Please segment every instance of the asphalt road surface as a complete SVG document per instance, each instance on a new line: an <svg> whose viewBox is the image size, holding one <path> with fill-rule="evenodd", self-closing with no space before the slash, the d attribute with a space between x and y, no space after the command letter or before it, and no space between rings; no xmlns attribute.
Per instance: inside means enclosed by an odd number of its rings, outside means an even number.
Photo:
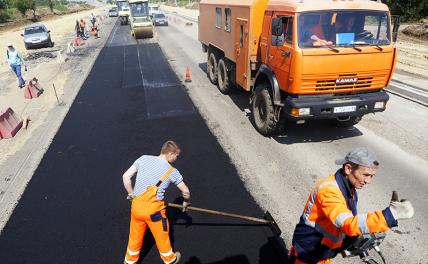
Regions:
<svg viewBox="0 0 428 264"><path fill-rule="evenodd" d="M2 233L0 237L0 263L18 263L122 263L126 248L129 224L130 203L126 199L126 193L122 185L122 174L142 153L157 155L163 142L169 139L175 140L183 147L177 165L192 193L192 201L195 206L260 217L264 214L244 187L233 164L210 131L155 41L136 42L130 37L128 27L116 24L106 46L101 52L65 119ZM272 241L273 234L268 227L239 220L196 213L185 214L171 208L168 212L171 223L171 235L175 249L183 253L183 264L247 264L252 263L269 264L282 263ZM143 263L162 263L149 235L143 246ZM180 194L175 187L171 186L167 195L167 201L179 201Z"/></svg>

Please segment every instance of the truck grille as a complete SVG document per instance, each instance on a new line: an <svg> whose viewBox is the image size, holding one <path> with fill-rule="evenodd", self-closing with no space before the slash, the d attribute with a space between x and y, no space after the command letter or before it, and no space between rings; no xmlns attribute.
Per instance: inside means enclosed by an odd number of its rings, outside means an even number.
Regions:
<svg viewBox="0 0 428 264"><path fill-rule="evenodd" d="M372 73L351 74L329 75L330 76L309 75L303 76L302 85L302 93L326 93L345 92L349 92L361 90L382 89L386 83L389 73L388 71L384 71L380 72ZM337 83L336 79L348 79L357 78L357 81L352 83Z"/></svg>

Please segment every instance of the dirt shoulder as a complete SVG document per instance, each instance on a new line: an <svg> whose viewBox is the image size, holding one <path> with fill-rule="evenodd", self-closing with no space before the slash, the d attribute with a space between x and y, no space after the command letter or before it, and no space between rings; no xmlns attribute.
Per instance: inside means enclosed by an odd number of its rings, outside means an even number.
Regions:
<svg viewBox="0 0 428 264"><path fill-rule="evenodd" d="M0 201L0 230L3 228L39 163L61 124L81 86L90 70L99 53L104 46L117 19L105 17L107 8L104 7L63 16L45 23L52 31L53 39L56 43L54 48L27 51L22 51L27 59L29 71L23 73L24 79L29 80L35 77L39 79L40 86L45 90L40 97L30 100L24 98L24 90L17 87L16 78L5 63L0 66L0 109L11 107L19 117L29 116L30 120L28 129L22 129L11 139L0 139ZM87 18L92 12L96 15L100 15L99 20L99 38L90 37L82 46L77 47L74 53L67 53L67 46L75 38L74 27L74 21L79 18ZM5 47L5 41L13 42L18 48L24 46L16 29L0 33L0 47ZM56 96L58 94L59 105Z"/></svg>
<svg viewBox="0 0 428 264"><path fill-rule="evenodd" d="M424 37L416 37L408 35L403 33L408 27L413 27L415 24L406 24L401 27L398 38L397 45L398 49L397 64L397 69L402 71L417 75L423 78L427 78L428 74L428 39Z"/></svg>

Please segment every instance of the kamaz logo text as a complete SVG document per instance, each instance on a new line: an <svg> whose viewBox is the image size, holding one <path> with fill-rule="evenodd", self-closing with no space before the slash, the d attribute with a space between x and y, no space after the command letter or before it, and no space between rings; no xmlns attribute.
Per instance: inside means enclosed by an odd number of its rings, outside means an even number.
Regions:
<svg viewBox="0 0 428 264"><path fill-rule="evenodd" d="M358 78L339 78L337 79L336 80L336 84L352 84L357 82L358 80Z"/></svg>

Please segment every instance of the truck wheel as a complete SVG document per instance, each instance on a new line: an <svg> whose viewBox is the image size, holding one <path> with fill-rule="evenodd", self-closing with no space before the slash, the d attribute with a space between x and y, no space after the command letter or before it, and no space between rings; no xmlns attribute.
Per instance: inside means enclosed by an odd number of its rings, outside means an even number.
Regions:
<svg viewBox="0 0 428 264"><path fill-rule="evenodd" d="M340 128L347 128L351 127L355 125L361 121L362 117L363 116L345 116L343 117L339 117L332 120L334 125Z"/></svg>
<svg viewBox="0 0 428 264"><path fill-rule="evenodd" d="M218 63L217 77L218 83L218 88L220 92L224 94L228 94L232 92L233 91L233 87L230 81L230 78L229 73L227 69L226 63L224 59L220 59Z"/></svg>
<svg viewBox="0 0 428 264"><path fill-rule="evenodd" d="M252 111L253 119L256 130L260 133L265 136L269 136L275 133L277 130L278 125L274 117L274 107L273 103L272 98L268 90L268 84L263 83L257 85L252 103Z"/></svg>
<svg viewBox="0 0 428 264"><path fill-rule="evenodd" d="M217 84L218 79L217 72L218 71L217 64L217 59L214 53L209 53L207 65L207 75L212 84Z"/></svg>

